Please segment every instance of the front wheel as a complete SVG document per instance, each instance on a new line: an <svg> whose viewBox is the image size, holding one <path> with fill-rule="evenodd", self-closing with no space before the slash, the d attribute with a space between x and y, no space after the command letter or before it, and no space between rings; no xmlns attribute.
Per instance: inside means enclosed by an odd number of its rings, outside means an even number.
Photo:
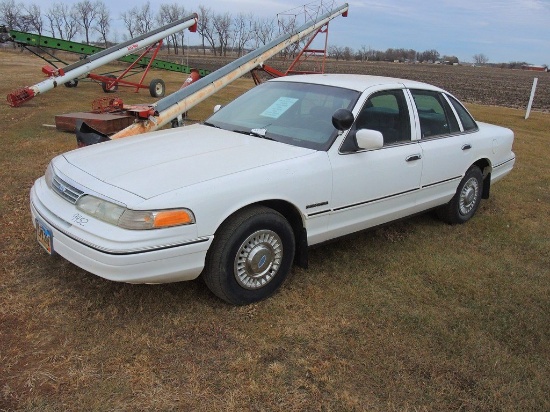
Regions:
<svg viewBox="0 0 550 412"><path fill-rule="evenodd" d="M249 304L266 298L275 292L283 282L290 271L294 257L295 247L295 240L293 231L287 220L279 213L269 208L261 206L254 206L240 211L226 221L217 232L213 243L208 253L203 277L210 290L219 297L229 303L239 305Z"/></svg>
<svg viewBox="0 0 550 412"><path fill-rule="evenodd" d="M472 166L466 173L464 177L461 181L454 196L449 203L442 206L438 209L438 216L444 221L451 224L459 224L464 223L473 217L479 206L481 199L483 184L483 176L481 170L476 166Z"/></svg>

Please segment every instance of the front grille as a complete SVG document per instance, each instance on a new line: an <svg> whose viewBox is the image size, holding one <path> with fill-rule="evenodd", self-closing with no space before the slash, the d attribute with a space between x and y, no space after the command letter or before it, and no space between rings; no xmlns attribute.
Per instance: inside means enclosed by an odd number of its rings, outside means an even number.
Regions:
<svg viewBox="0 0 550 412"><path fill-rule="evenodd" d="M73 204L75 204L78 200L84 193L84 192L67 183L58 176L54 174L52 181L52 187L55 192L63 198Z"/></svg>

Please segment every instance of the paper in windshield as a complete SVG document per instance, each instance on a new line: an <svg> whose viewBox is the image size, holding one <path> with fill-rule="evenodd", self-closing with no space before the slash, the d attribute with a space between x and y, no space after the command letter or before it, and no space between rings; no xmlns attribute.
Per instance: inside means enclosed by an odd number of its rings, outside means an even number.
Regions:
<svg viewBox="0 0 550 412"><path fill-rule="evenodd" d="M298 99L296 98L285 97L281 97L276 101L263 112L262 111L261 116L268 117L275 119L277 119L289 109Z"/></svg>

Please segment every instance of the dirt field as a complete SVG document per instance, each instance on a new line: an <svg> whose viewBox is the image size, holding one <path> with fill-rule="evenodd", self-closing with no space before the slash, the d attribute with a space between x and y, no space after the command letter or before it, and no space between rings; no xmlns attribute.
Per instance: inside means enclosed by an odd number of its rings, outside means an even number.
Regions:
<svg viewBox="0 0 550 412"><path fill-rule="evenodd" d="M327 60L326 67L326 73L350 73L378 75L416 80L429 83L444 88L465 102L516 108L526 108L528 103L534 78L538 77L538 84L532 109L550 112L550 73L482 67L423 64L413 64L374 62L350 62ZM189 58L189 64L215 71L224 62L229 62L229 59L216 59L194 56ZM288 61L273 60L267 63L280 70L284 71L289 65ZM307 64L304 67L309 69L315 67Z"/></svg>
<svg viewBox="0 0 550 412"><path fill-rule="evenodd" d="M59 257L49 257L37 244L29 213L29 191L35 179L43 174L51 157L76 148L75 136L51 129L56 114L88 110L93 99L104 96L99 85L83 81L76 89L56 88L18 108L0 105L0 183L0 222L0 411L451 411L550 411L550 203L550 113L535 111L526 122L523 109L467 104L475 118L514 129L517 166L507 178L495 185L474 218L465 225L448 226L428 213L311 250L309 270L295 269L280 291L269 300L245 307L230 307L214 297L200 280L166 285L133 285L110 282L91 275ZM496 104L497 83L508 84L502 105L518 105L524 92L513 86L521 79L527 86L530 74L472 68L434 67L425 75L441 82L452 92L468 100ZM18 87L40 81L43 62L30 56L0 51L0 94L5 95ZM217 103L225 103L252 86L250 79L240 79L190 112L191 118L203 120ZM168 91L175 91L185 79L175 73L157 72L152 75L165 79ZM150 103L149 93L119 92L125 103ZM468 74L486 78L481 88L465 80ZM379 65L365 65L371 71Z"/></svg>

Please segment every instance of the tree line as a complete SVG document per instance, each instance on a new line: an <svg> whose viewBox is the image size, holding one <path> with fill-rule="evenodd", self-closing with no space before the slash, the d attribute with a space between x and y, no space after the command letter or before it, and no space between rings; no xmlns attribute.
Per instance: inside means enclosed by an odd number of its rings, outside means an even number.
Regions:
<svg viewBox="0 0 550 412"><path fill-rule="evenodd" d="M0 24L10 29L50 36L64 40L75 41L79 34L87 44L102 44L106 47L118 41L117 32L113 32L113 18L104 0L82 0L70 6L62 2L53 3L48 9L44 9L37 3L19 3L14 0L1 0L0 5ZM215 55L227 55L228 50L235 50L240 56L247 49L256 48L269 42L279 34L277 22L273 19L257 18L251 13L240 13L234 16L228 13L216 13L209 7L200 4L198 8L198 25L197 29L205 54L207 49ZM148 2L143 5L130 8L119 16L125 31L122 35L123 40L130 39L190 15L182 4L178 2L160 4L155 12ZM185 31L170 35L165 41L166 46L176 54L183 53Z"/></svg>
<svg viewBox="0 0 550 412"><path fill-rule="evenodd" d="M113 30L113 18L104 0L82 0L70 6L61 1L53 3L48 9L44 9L37 3L19 3L14 0L0 0L0 24L11 29L75 41L77 36L81 36L86 44L101 44L107 47L119 41L117 31ZM233 15L229 13L217 13L205 5L199 5L197 31L201 40L200 47L203 53L227 56L228 52L238 56L268 43L281 33L288 33L296 27L295 19L289 17L276 19L258 18L250 12ZM140 6L133 6L119 16L125 31L122 35L122 40L130 39L190 15L180 2L160 3L155 11L148 2ZM441 56L439 52L433 49L420 52L412 49L392 48L383 51L373 49L364 45L356 50L346 46L331 45L327 51L329 57L338 60L420 62L444 62L449 64L460 63L456 56ZM171 35L164 41L169 53L184 54L185 30ZM477 54L472 57L475 64L488 64L489 58L483 54ZM298 43L284 50L281 54L293 56L302 47Z"/></svg>
<svg viewBox="0 0 550 412"><path fill-rule="evenodd" d="M390 48L384 51L378 50L362 45L357 51L349 47L334 46L330 46L328 50L329 57L339 60L381 61L416 62L424 62L428 63L443 62L450 64L459 63L459 59L455 56L441 56L437 50L433 49L420 52L412 49L397 48L399 49Z"/></svg>

